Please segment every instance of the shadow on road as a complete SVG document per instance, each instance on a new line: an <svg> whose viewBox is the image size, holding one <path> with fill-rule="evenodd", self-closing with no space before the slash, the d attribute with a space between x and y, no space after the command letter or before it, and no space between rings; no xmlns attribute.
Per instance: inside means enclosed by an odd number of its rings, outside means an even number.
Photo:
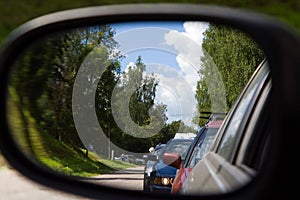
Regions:
<svg viewBox="0 0 300 200"><path fill-rule="evenodd" d="M108 180L106 181L111 180L143 180L143 178L139 178L123 177L103 177L105 178L97 177L91 177L93 178L88 178L85 180L99 180L103 181Z"/></svg>
<svg viewBox="0 0 300 200"><path fill-rule="evenodd" d="M143 188L144 168L144 166L138 166L138 167L123 169L118 170L114 172L93 177L83 179L81 180L87 181L101 185L106 186L122 189L135 190L142 190Z"/></svg>

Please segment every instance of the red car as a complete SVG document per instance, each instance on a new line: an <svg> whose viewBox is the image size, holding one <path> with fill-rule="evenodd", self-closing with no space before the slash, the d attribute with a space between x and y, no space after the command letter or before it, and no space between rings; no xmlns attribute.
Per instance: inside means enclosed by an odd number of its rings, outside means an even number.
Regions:
<svg viewBox="0 0 300 200"><path fill-rule="evenodd" d="M206 153L209 149L214 139L217 134L217 132L223 121L224 120L220 120L216 121L211 121L204 126L200 128L193 142L189 148L186 156L185 160L182 161L180 156L177 154L165 154L163 160L164 158L164 162L169 164L169 165L178 169L172 185L171 194L174 194L178 192L181 188L183 183L187 177L189 173L196 164Z"/></svg>

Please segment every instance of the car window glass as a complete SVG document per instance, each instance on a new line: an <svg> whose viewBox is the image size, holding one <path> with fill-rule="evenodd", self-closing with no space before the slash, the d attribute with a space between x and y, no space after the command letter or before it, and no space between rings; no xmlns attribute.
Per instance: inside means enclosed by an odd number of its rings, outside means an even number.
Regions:
<svg viewBox="0 0 300 200"><path fill-rule="evenodd" d="M249 123L249 128L246 133L245 137L243 138L243 142L241 146L241 150L239 152L238 159L242 159L242 164L249 167L254 170L259 171L264 164L266 156L270 155L268 151L269 142L269 138L272 133L270 130L270 126L269 117L267 117L270 113L271 108L270 107L271 103L270 102L270 98L271 80L267 80L269 81L260 95L258 100L256 106ZM253 148L254 145L257 148Z"/></svg>
<svg viewBox="0 0 300 200"><path fill-rule="evenodd" d="M259 72L259 74L254 78L242 97L229 123L226 128L226 133L223 137L219 148L217 153L226 159L230 159L232 152L235 147L237 143L237 140L242 132L238 130L242 121L243 117L247 111L250 106L251 101L253 98L260 84L266 76L265 76L268 71L268 67L263 67Z"/></svg>
<svg viewBox="0 0 300 200"><path fill-rule="evenodd" d="M217 128L210 128L206 130L206 131L200 139L193 150L191 157L188 162L187 167L190 168L194 167L198 162L200 160L201 160L208 151L215 138L216 134L218 130Z"/></svg>
<svg viewBox="0 0 300 200"><path fill-rule="evenodd" d="M172 142L168 144L165 148L164 154L165 153L175 153L180 155L182 159L185 159L186 154L187 150L189 147L192 141L193 140L190 140L186 141L182 141Z"/></svg>
<svg viewBox="0 0 300 200"><path fill-rule="evenodd" d="M159 157L163 149L164 148L160 149L159 149L153 152L153 155L157 155L155 156Z"/></svg>

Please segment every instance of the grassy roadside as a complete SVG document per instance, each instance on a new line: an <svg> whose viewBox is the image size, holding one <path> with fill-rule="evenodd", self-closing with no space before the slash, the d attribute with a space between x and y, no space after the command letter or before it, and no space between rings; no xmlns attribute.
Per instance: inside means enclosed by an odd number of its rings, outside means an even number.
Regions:
<svg viewBox="0 0 300 200"><path fill-rule="evenodd" d="M84 150L79 148L75 148L53 138L48 133L39 131L37 127L38 127L35 121L30 114L25 108L21 108L17 93L13 88L10 88L10 97L8 103L10 114L9 120L17 142L25 154L36 162L46 166L57 172L74 176L87 177L98 175L114 171L118 169L126 168L136 166L127 162L103 159L92 152L89 152L87 157ZM2 157L0 160L0 167L7 164Z"/></svg>
<svg viewBox="0 0 300 200"><path fill-rule="evenodd" d="M10 166L9 165L5 159L4 160L3 156L0 156L0 170L3 168L8 167L6 166Z"/></svg>

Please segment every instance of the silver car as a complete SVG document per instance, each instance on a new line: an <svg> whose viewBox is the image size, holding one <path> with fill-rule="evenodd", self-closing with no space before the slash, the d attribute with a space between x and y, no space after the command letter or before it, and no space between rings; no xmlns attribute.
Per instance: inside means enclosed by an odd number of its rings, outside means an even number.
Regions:
<svg viewBox="0 0 300 200"><path fill-rule="evenodd" d="M270 133L267 125L257 126L253 126L260 120L268 121L261 113L269 112L269 103L268 98L270 95L271 80L267 61L263 61L252 78L236 103L232 108L218 134L212 149L203 159L199 161L189 174L180 191L181 194L212 194L229 192L241 188L254 179L256 175L264 170L262 167L264 162L266 162L266 156L270 156L268 150L268 140Z"/></svg>

